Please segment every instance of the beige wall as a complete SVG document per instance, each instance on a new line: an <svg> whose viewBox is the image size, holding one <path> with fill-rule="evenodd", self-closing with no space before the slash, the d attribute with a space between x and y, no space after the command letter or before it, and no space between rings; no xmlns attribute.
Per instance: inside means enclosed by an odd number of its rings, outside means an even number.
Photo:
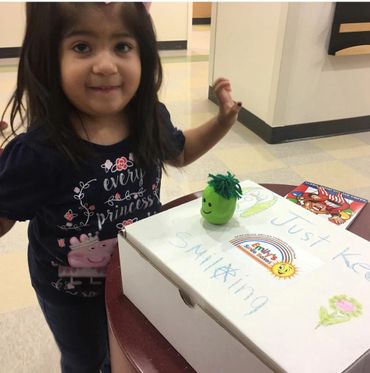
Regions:
<svg viewBox="0 0 370 373"><path fill-rule="evenodd" d="M244 107L266 122L271 123L274 114L275 102L282 52L283 40L282 35L284 34L288 3L220 3L215 4L212 16L211 36L210 81L220 76L228 77L232 82L234 98L242 101Z"/></svg>
<svg viewBox="0 0 370 373"><path fill-rule="evenodd" d="M157 33L157 37L159 41L188 40L191 29L192 3L160 3L154 2L151 7L151 13ZM22 42L25 24L24 3L4 3L0 2L0 48L9 47L20 47Z"/></svg>
<svg viewBox="0 0 370 373"><path fill-rule="evenodd" d="M192 8L191 3L182 2L174 3L153 2L150 10L156 30L158 42L159 41L189 40L191 29Z"/></svg>
<svg viewBox="0 0 370 373"><path fill-rule="evenodd" d="M369 57L365 55L335 57L327 54L329 40L334 9L334 3L217 3L212 20L210 82L217 76L231 77L235 98L243 102L243 106L272 127L370 115L369 91L370 81L370 70Z"/></svg>
<svg viewBox="0 0 370 373"><path fill-rule="evenodd" d="M17 47L21 46L24 34L25 18L24 3L12 3L4 2L0 4L0 48Z"/></svg>

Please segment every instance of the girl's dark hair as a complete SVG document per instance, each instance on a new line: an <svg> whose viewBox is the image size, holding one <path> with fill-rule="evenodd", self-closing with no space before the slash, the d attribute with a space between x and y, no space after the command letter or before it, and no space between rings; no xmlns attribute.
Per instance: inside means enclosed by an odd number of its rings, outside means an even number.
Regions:
<svg viewBox="0 0 370 373"><path fill-rule="evenodd" d="M70 119L71 114L77 110L70 104L61 87L59 49L62 38L78 17L83 16L84 8L94 6L98 8L104 6L102 3L36 3L26 3L26 29L20 56L16 88L2 116L10 109L10 123L13 137L16 133L16 118L20 117L21 125L29 129L41 126L46 129L48 141L76 165L90 154L88 145L76 134ZM163 168L163 162L175 158L180 152L171 140L170 131L164 124L159 116L158 91L162 82L162 69L157 47L156 37L151 19L142 2L120 4L122 21L138 42L141 62L141 80L137 92L126 108L129 118L134 157L140 166L147 168L160 164Z"/></svg>

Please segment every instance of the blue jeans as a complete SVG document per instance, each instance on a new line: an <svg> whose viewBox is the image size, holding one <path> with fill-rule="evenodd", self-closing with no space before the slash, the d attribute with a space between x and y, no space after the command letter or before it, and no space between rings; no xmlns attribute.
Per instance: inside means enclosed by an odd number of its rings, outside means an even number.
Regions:
<svg viewBox="0 0 370 373"><path fill-rule="evenodd" d="M61 365L62 373L111 373L109 354L107 324L104 299L103 296L100 302L94 303L88 302L76 305L62 305L51 303L38 295L38 300L46 320L53 334L61 353Z"/></svg>

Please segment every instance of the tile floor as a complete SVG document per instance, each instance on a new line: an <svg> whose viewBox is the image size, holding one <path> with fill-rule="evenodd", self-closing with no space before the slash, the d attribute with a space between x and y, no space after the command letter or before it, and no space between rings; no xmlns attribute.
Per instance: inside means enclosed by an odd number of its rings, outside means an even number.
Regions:
<svg viewBox="0 0 370 373"><path fill-rule="evenodd" d="M370 132L301 141L272 145L267 144L257 136L238 122L227 136L213 149L195 163L181 170L169 168L163 180L162 201L165 202L195 190L200 190L204 187L208 173L223 173L229 170L242 180L247 178L257 182L296 184L306 179L342 190L370 199ZM26 262L26 250L27 244L26 233L27 223L17 223L10 233L0 239L0 372L13 373L53 373L59 371L58 352L37 305L29 280ZM179 127L185 129L198 125L216 113L217 107L207 99L208 83L209 26L195 26L188 51L168 51L161 53L164 70L164 82L160 97L171 111L173 122ZM0 60L0 106L2 110L15 84L17 60Z"/></svg>

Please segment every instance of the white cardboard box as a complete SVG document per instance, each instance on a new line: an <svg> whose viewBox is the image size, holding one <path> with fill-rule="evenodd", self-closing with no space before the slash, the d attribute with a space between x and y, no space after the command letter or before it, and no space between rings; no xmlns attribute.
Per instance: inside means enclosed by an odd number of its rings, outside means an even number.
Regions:
<svg viewBox="0 0 370 373"><path fill-rule="evenodd" d="M199 373L251 372L256 373L275 372L308 373L370 373L370 243L351 233L341 229L251 181L242 182L243 198L239 200L236 213L226 226L217 226L206 223L200 215L201 199L195 200L128 226L119 239L120 258L124 293Z"/></svg>

